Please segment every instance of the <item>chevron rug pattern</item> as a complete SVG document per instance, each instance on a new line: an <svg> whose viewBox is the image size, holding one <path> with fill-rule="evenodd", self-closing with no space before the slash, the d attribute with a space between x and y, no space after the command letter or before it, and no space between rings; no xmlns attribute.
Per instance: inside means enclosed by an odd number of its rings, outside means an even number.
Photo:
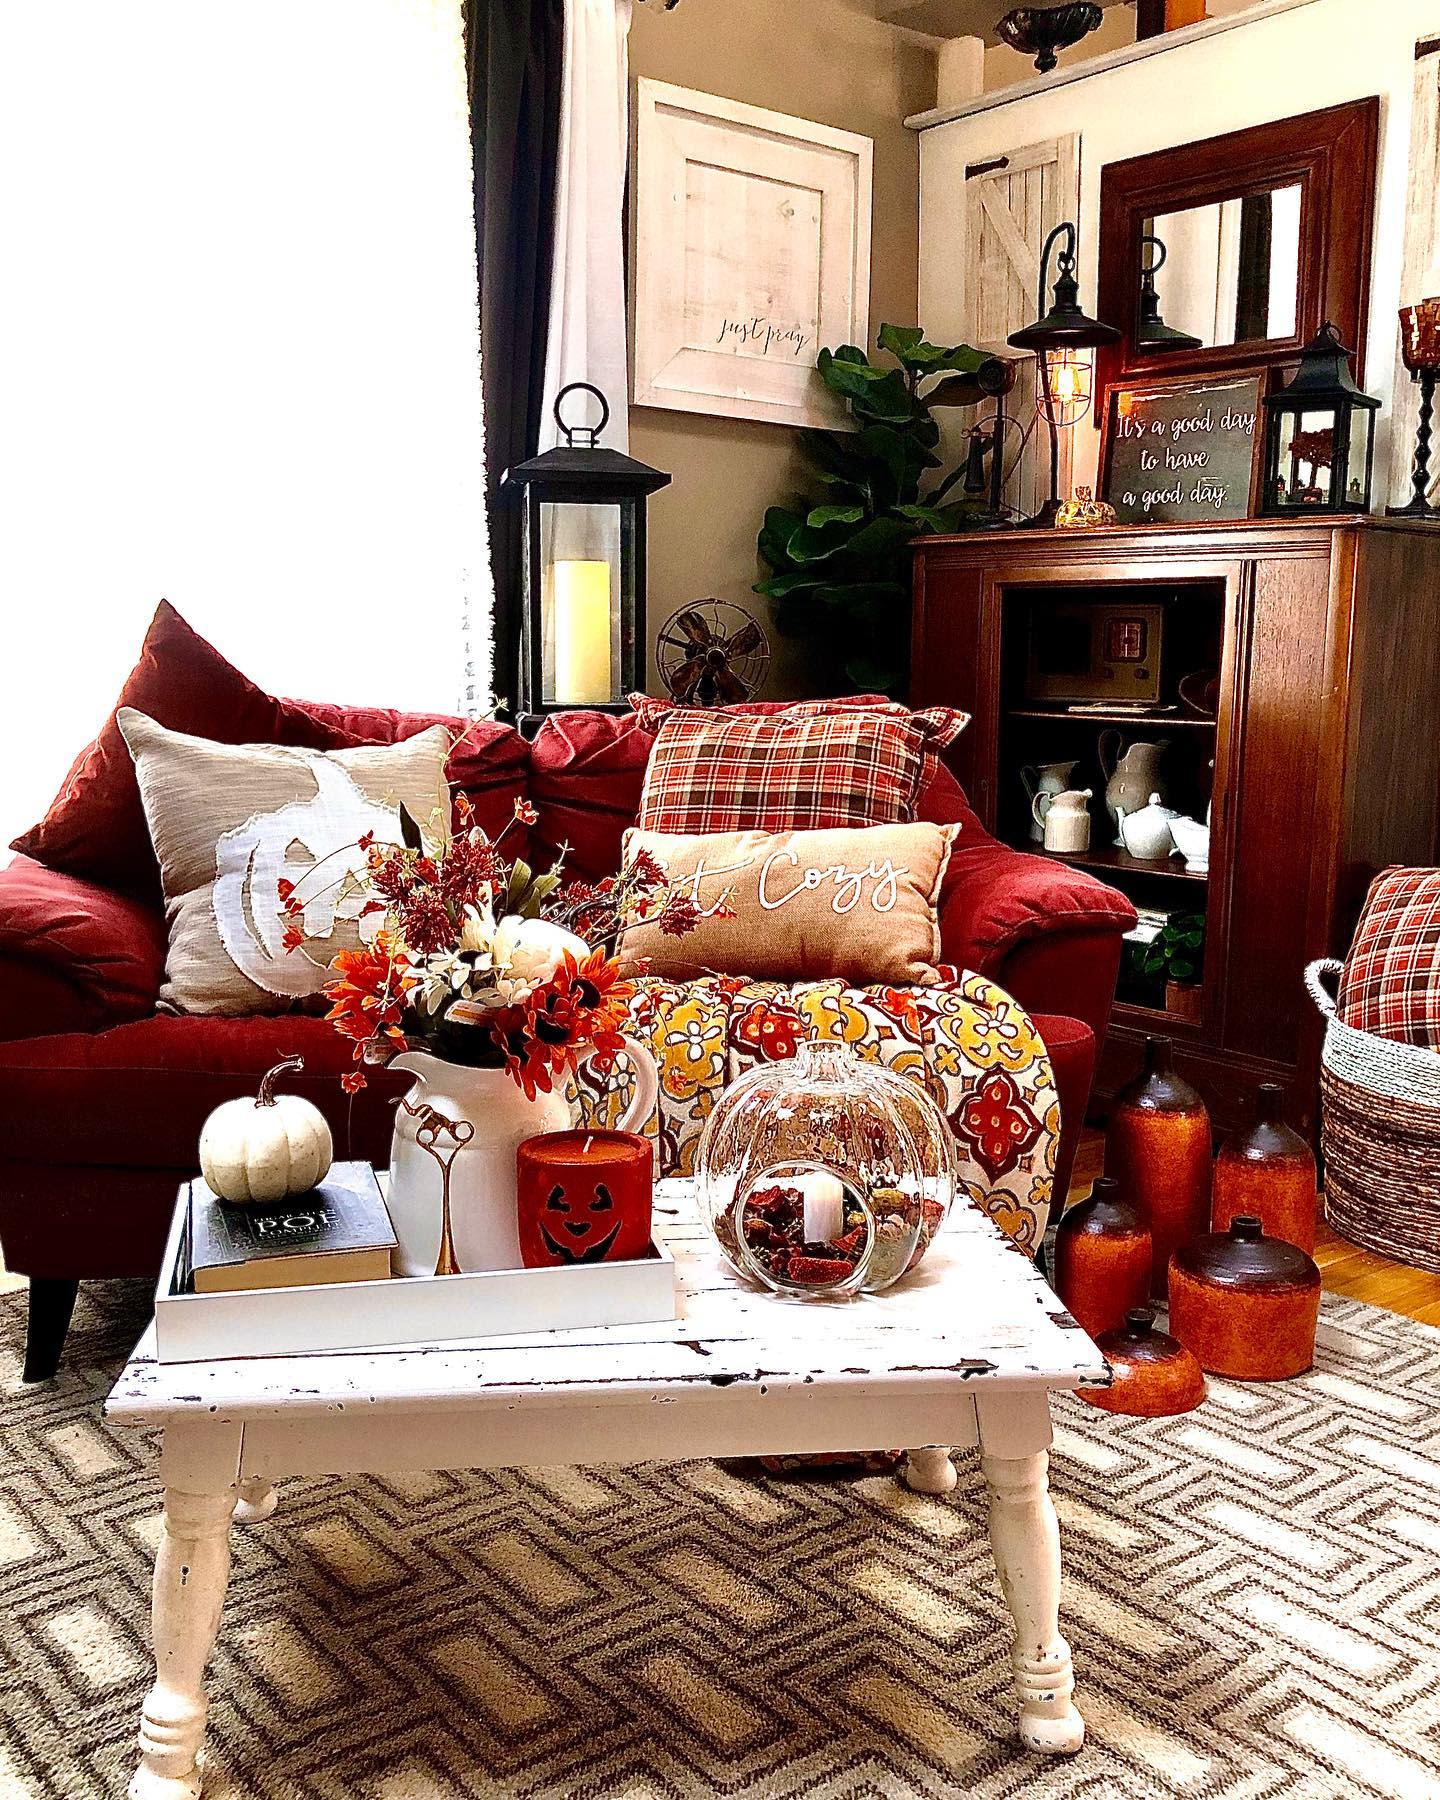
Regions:
<svg viewBox="0 0 1440 1800"><path fill-rule="evenodd" d="M1077 1760L1055 1764L1022 1752L1014 1735L1006 1637L973 1467L948 1502L911 1495L892 1479L774 1481L722 1464L288 1483L273 1521L237 1532L234 1571L213 1672L207 1800L453 1800L459 1796L647 1800L705 1795L1106 1800L1291 1800L1434 1800L1440 1793L1440 1332L1355 1303L1327 1301L1316 1371L1280 1388L1216 1383L1203 1411L1175 1422L1120 1421L1068 1400L1060 1407L1052 1476L1067 1556L1067 1617L1090 1738ZM0 1794L7 1800L87 1800L124 1794L148 1666L148 1579L160 1519L149 1443L98 1424L97 1405L146 1317L143 1290L116 1283L82 1298L63 1377L54 1387L20 1387L21 1296L0 1300Z"/></svg>

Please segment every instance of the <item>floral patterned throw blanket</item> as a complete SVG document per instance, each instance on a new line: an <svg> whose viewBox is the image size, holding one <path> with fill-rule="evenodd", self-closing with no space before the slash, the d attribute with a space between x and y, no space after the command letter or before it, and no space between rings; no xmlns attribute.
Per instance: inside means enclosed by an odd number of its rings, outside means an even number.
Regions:
<svg viewBox="0 0 1440 1800"><path fill-rule="evenodd" d="M1060 1125L1058 1097L1045 1045L1026 1011L984 976L950 971L939 986L854 988L837 979L796 985L716 975L680 982L645 976L639 981L629 1029L652 1050L659 1072L657 1175L690 1175L702 1128L719 1094L758 1061L788 1058L803 1038L844 1042L862 1059L879 1062L925 1085L947 1114L960 1147L962 1191L1029 1255L1039 1250L1050 1205ZM620 1111L622 1095L613 1091L599 1101L601 1120Z"/></svg>

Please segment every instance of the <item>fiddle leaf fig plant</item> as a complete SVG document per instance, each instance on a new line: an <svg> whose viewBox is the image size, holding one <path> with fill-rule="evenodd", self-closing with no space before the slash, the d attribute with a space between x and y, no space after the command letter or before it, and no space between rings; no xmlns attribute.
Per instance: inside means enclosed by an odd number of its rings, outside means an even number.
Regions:
<svg viewBox="0 0 1440 1800"><path fill-rule="evenodd" d="M990 359L970 347L928 343L921 328L882 325L876 343L890 360L874 364L864 350L852 345L819 352L817 370L826 387L843 399L858 427L852 432L805 429L799 439L824 495L767 510L758 540L759 558L771 572L754 590L773 600L776 628L785 636L813 639L855 689L903 693L908 675L911 540L918 535L961 530L979 514L973 503L948 499L963 475L963 466L937 478L940 431L933 408L974 404L982 397L973 375Z"/></svg>

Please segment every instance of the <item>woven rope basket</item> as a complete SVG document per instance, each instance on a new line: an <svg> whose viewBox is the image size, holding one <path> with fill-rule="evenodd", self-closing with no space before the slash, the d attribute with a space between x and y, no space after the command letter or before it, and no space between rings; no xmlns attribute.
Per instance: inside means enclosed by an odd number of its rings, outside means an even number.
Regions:
<svg viewBox="0 0 1440 1800"><path fill-rule="evenodd" d="M1321 1070L1322 1129L1326 1214L1337 1231L1347 1239L1419 1268L1440 1272L1440 1055L1425 1048L1385 1039L1342 1023L1325 981L1342 973L1340 961L1320 960L1306 968L1305 983L1327 1023Z"/></svg>

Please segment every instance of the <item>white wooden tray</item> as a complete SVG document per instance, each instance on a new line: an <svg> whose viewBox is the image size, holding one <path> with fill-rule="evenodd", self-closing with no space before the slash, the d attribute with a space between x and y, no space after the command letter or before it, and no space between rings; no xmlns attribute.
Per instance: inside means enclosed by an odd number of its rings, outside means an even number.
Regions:
<svg viewBox="0 0 1440 1800"><path fill-rule="evenodd" d="M568 1268L504 1270L436 1278L409 1278L198 1294L185 1291L184 1257L188 1184L181 1186L155 1297L155 1356L162 1363L295 1355L321 1351L383 1348L584 1327L639 1324L676 1318L676 1267L667 1247L652 1242L649 1257Z"/></svg>

